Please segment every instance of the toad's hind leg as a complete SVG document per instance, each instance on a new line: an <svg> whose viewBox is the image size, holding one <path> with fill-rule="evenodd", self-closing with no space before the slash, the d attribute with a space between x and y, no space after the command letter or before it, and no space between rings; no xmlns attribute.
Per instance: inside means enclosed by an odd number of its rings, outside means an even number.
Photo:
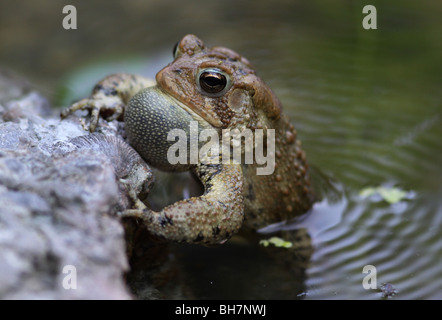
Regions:
<svg viewBox="0 0 442 320"><path fill-rule="evenodd" d="M242 170L239 164L199 164L195 171L206 189L202 196L182 200L166 207L159 212L155 212L137 202L139 208L125 211L120 215L124 217L134 217L142 220L148 231L153 234L169 241L196 243L206 245L213 245L223 243L239 230L244 220L243 185Z"/></svg>

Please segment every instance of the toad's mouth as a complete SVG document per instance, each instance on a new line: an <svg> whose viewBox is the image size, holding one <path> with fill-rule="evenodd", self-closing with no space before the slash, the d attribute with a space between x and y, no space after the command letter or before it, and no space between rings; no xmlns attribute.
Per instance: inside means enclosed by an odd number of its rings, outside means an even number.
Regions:
<svg viewBox="0 0 442 320"><path fill-rule="evenodd" d="M159 86L158 89L172 101L174 101L174 104L190 114L196 120L203 125L205 123L204 127L210 128L214 128L218 129L223 127L223 122L216 115L213 111L209 103L206 103L204 108L198 108L191 104L187 104L181 101L179 96L174 95L173 92L168 92ZM210 126L207 125L210 124Z"/></svg>

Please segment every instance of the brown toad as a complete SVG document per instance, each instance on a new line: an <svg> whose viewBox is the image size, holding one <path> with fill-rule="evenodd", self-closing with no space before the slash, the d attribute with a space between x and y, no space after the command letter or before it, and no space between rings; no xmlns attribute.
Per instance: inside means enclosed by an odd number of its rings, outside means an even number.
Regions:
<svg viewBox="0 0 442 320"><path fill-rule="evenodd" d="M302 214L311 207L314 198L308 175L306 158L293 126L282 112L281 103L272 91L256 74L248 60L229 49L222 47L207 48L200 39L193 35L186 35L177 45L174 51L174 60L156 75L156 82L136 75L118 74L108 76L96 85L90 98L82 100L61 114L62 118L79 109L86 109L91 111L90 131L95 131L100 114L110 120L115 119L124 120L128 141L149 164L167 171L178 171L191 170L204 186L204 195L179 201L158 212L152 211L140 201L136 201L136 208L121 215L136 217L142 220L150 233L171 241L182 241L209 245L222 243L239 230L243 223L248 227L255 229ZM269 174L257 174L257 169L263 165L254 160L252 164L235 161L226 164L222 152L239 144L244 157L244 151L259 147L257 142L233 139L227 145L222 143L218 154L211 152L199 158L197 163L172 164L167 156L175 141L169 141L167 135L173 129L182 129L186 134L191 133L189 127L192 122L197 123L199 133L208 128L218 133L219 141L225 134L225 129L237 129L241 132L248 128L252 131L274 129L274 166ZM263 152L272 153L264 138ZM188 148L192 138L187 138ZM197 144L201 148L201 140Z"/></svg>

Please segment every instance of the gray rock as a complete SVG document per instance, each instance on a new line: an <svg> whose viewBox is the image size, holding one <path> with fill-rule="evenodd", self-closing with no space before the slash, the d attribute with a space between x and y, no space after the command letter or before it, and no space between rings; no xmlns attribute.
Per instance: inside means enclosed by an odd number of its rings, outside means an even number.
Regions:
<svg viewBox="0 0 442 320"><path fill-rule="evenodd" d="M116 125L110 124L104 126L101 133L90 135L84 130L78 118L72 117L61 121L57 112L53 111L45 98L8 74L0 72L0 299L128 299L132 297L123 279L123 275L128 269L123 227L116 213L127 208L132 204L127 192L131 190L138 194L148 192L153 178L149 168L133 149L118 137ZM74 282L72 265L76 272L76 289L69 288Z"/></svg>

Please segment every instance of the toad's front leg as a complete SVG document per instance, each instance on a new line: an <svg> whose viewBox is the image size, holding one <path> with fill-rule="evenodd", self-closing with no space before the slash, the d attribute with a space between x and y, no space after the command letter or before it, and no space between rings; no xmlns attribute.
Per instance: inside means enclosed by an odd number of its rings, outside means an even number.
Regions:
<svg viewBox="0 0 442 320"><path fill-rule="evenodd" d="M122 217L134 217L142 220L148 231L153 234L169 241L196 243L206 245L222 244L241 228L244 218L243 185L242 168L237 164L199 164L194 170L203 184L205 191L203 195L179 201L166 207L161 212L154 212L146 207L137 209L128 210L122 213Z"/></svg>
<svg viewBox="0 0 442 320"><path fill-rule="evenodd" d="M124 112L125 107L131 98L142 89L156 85L155 81L141 76L123 73L120 73L107 76L95 85L95 86L90 97L79 101L75 103L61 113L61 118L64 118L78 110L88 110L91 116L89 129L92 133L97 126L100 115L102 115L108 122L117 119L121 119Z"/></svg>

